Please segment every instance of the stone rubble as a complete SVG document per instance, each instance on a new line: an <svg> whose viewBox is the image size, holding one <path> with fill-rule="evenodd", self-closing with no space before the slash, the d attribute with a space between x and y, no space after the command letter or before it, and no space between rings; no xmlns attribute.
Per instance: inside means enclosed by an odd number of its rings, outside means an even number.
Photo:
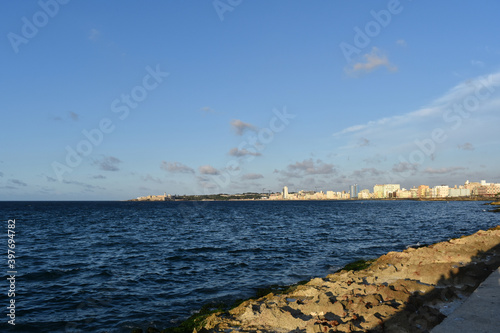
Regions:
<svg viewBox="0 0 500 333"><path fill-rule="evenodd" d="M323 278L315 278L305 284L292 287L282 294L270 294L258 299L247 300L235 308L225 313L214 314L207 318L204 328L197 332L356 332L427 332L442 321L448 315L494 270L500 265L500 226L486 231L479 231L472 235L451 240L420 248L409 248L401 252L390 252L374 261L367 269L356 271L341 271Z"/></svg>

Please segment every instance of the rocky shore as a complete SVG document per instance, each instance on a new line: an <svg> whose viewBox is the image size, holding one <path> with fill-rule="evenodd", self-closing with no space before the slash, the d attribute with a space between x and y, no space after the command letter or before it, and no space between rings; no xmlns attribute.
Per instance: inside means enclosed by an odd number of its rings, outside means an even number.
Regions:
<svg viewBox="0 0 500 333"><path fill-rule="evenodd" d="M205 317L197 323L201 325L193 332L396 332L427 332L438 324L467 298L488 275L500 265L500 226L486 231L479 231L475 234L419 248L409 248L401 252L390 252L367 265L369 267L359 270L345 270L329 275L324 278L316 278L302 285L293 286L282 292L272 292L260 298L248 300L228 311L221 311Z"/></svg>
<svg viewBox="0 0 500 333"><path fill-rule="evenodd" d="M493 205L497 207L491 211L494 212L500 212L500 201L496 201L498 202L493 202L489 204L492 205Z"/></svg>

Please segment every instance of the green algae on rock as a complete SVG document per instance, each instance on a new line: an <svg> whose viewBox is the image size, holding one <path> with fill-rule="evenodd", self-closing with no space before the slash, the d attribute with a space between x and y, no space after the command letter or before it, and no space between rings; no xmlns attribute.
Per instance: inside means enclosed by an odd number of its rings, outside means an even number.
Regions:
<svg viewBox="0 0 500 333"><path fill-rule="evenodd" d="M443 318L479 285L500 263L500 227L484 231L479 231L472 235L418 248L409 248L401 252L389 252L361 270L343 270L323 278L316 278L283 292L268 294L261 298L248 300L228 311L210 315L206 318L203 328L204 332L334 332L380 332L397 331L426 332L441 322Z"/></svg>

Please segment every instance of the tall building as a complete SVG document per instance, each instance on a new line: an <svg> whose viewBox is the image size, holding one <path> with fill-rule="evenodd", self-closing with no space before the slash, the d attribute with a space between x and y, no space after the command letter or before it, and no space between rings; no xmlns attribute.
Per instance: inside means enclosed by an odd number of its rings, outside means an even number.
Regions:
<svg viewBox="0 0 500 333"><path fill-rule="evenodd" d="M384 196L384 185L376 184L374 187L373 191L374 193L374 198L383 198Z"/></svg>
<svg viewBox="0 0 500 333"><path fill-rule="evenodd" d="M429 186L425 185L419 185L417 192L417 196L420 198L424 198L429 196Z"/></svg>
<svg viewBox="0 0 500 333"><path fill-rule="evenodd" d="M284 186L282 193L283 200L284 199L288 199L288 187L286 186Z"/></svg>
<svg viewBox="0 0 500 333"><path fill-rule="evenodd" d="M350 186L350 198L357 198L358 196L358 185L356 184Z"/></svg>

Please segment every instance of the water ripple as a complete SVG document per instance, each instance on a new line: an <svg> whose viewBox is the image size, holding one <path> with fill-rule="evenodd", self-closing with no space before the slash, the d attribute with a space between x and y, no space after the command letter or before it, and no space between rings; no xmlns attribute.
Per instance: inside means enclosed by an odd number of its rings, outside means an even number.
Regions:
<svg viewBox="0 0 500 333"><path fill-rule="evenodd" d="M78 331L109 332L130 332L131 328L153 326L164 328L188 316L206 302L214 300L230 300L251 296L256 289L271 284L288 284L312 277L330 274L350 261L361 258L373 258L390 251L402 250L409 244L437 242L498 225L498 215L484 212L480 202L454 202L370 201L362 202L328 202L206 202L202 203L80 202L0 202L1 215L16 219L16 250L18 271L16 328L24 332L74 332ZM0 323L0 330L6 329L5 323Z"/></svg>

